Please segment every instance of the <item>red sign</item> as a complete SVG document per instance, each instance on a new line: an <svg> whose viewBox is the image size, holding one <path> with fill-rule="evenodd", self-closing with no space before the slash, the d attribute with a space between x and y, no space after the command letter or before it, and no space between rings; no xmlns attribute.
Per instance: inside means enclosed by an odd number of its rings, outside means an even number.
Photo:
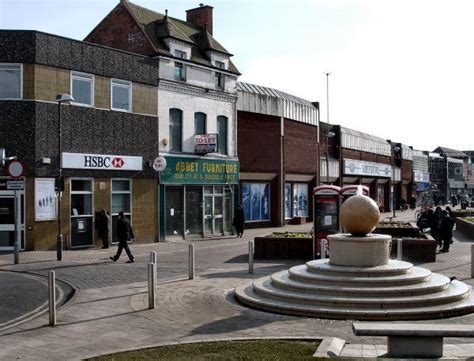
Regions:
<svg viewBox="0 0 474 361"><path fill-rule="evenodd" d="M118 157L116 157L112 159L112 164L114 168L122 168L125 162L124 162L122 158Z"/></svg>
<svg viewBox="0 0 474 361"><path fill-rule="evenodd" d="M196 135L194 136L195 146L195 153L202 154L218 152L218 135L213 133L211 134L202 134Z"/></svg>
<svg viewBox="0 0 474 361"><path fill-rule="evenodd" d="M8 163L7 168L6 170L8 175L13 178L18 178L23 176L24 172L24 166L21 162L17 160L13 160Z"/></svg>

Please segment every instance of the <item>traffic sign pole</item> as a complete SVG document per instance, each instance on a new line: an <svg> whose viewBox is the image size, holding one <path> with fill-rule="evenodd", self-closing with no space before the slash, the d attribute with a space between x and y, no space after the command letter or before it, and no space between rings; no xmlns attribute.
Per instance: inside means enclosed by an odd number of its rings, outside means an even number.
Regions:
<svg viewBox="0 0 474 361"><path fill-rule="evenodd" d="M14 190L14 203L15 221L14 234L15 232L14 253L14 264L18 264L19 262L20 240L20 226L19 222L20 218L20 206L19 208L20 203L18 195L18 190Z"/></svg>

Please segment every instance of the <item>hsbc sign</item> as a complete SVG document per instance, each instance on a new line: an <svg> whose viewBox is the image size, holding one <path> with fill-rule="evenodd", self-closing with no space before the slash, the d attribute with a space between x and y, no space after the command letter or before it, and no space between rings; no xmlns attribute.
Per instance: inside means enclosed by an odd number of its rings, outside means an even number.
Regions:
<svg viewBox="0 0 474 361"><path fill-rule="evenodd" d="M81 153L62 153L62 168L67 169L86 169L109 170L138 171L142 171L143 165L142 157L117 155L79 154Z"/></svg>

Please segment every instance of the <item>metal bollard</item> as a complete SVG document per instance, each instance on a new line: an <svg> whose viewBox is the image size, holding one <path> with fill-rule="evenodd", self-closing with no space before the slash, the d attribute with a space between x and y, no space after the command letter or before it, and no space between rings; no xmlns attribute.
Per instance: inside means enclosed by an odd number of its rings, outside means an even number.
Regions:
<svg viewBox="0 0 474 361"><path fill-rule="evenodd" d="M254 241L249 241L248 244L248 251L249 269L249 274L253 274L254 272Z"/></svg>
<svg viewBox="0 0 474 361"><path fill-rule="evenodd" d="M471 278L474 278L474 244L471 244Z"/></svg>
<svg viewBox="0 0 474 361"><path fill-rule="evenodd" d="M402 260L402 239L398 239L397 242L397 260Z"/></svg>
<svg viewBox="0 0 474 361"><path fill-rule="evenodd" d="M55 276L55 271L49 271L48 276L48 282L49 304L49 326L56 326L56 297Z"/></svg>
<svg viewBox="0 0 474 361"><path fill-rule="evenodd" d="M62 234L61 234L57 236L57 242L56 246L57 256L57 260L60 261L62 260L63 241L63 237Z"/></svg>
<svg viewBox="0 0 474 361"><path fill-rule="evenodd" d="M188 246L189 252L189 280L194 279L194 270L195 266L194 257L194 246L195 245L191 244Z"/></svg>
<svg viewBox="0 0 474 361"><path fill-rule="evenodd" d="M20 246L18 242L15 242L14 245L14 264L18 264L19 262L19 256Z"/></svg>
<svg viewBox="0 0 474 361"><path fill-rule="evenodd" d="M153 251L151 252L150 253L150 263L153 263L155 268L155 280L157 283L157 252Z"/></svg>
<svg viewBox="0 0 474 361"><path fill-rule="evenodd" d="M321 259L326 259L326 239L321 239L320 242L320 249Z"/></svg>
<svg viewBox="0 0 474 361"><path fill-rule="evenodd" d="M154 309L155 307L155 291L156 287L155 270L155 264L153 263L149 263L148 266L148 308L150 309Z"/></svg>

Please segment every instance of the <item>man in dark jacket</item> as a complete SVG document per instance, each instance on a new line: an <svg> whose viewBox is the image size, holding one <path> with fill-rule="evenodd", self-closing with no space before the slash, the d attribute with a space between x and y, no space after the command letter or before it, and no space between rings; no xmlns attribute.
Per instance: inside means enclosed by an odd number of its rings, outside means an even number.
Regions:
<svg viewBox="0 0 474 361"><path fill-rule="evenodd" d="M128 263L134 263L134 258L130 250L127 242L134 239L133 231L129 221L125 216L122 210L119 214L119 219L116 228L117 232L117 236L119 240L119 244L117 252L115 256L109 258L115 262L119 259L123 248L125 250L129 258Z"/></svg>
<svg viewBox="0 0 474 361"><path fill-rule="evenodd" d="M441 251L442 252L449 252L450 245L452 241L452 235L453 237L452 230L453 232L454 221L446 210L442 210L442 219L440 223L439 234L439 236L443 243L443 247Z"/></svg>
<svg viewBox="0 0 474 361"><path fill-rule="evenodd" d="M99 237L101 238L103 243L103 247L101 248L105 249L109 248L109 240L110 218L107 211L103 209L100 214L99 221L97 225Z"/></svg>

